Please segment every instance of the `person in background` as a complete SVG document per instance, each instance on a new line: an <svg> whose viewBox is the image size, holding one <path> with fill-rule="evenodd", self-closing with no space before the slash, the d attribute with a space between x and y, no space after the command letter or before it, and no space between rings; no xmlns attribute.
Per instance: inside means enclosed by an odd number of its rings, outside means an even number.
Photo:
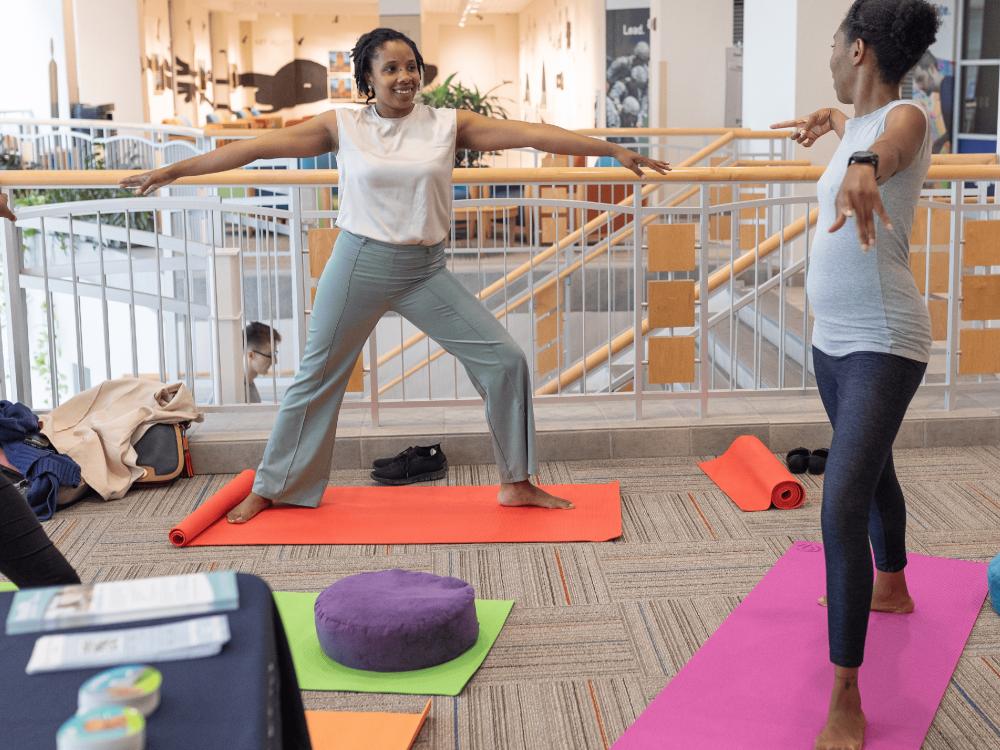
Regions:
<svg viewBox="0 0 1000 750"><path fill-rule="evenodd" d="M940 114L938 131L939 135L934 141L932 149L933 153L945 153L950 152L952 119L954 114L954 75L946 75L941 69L938 61L934 55L928 51L923 56L914 69L913 74L915 85L932 101L936 92L939 106L934 110L935 115Z"/></svg>
<svg viewBox="0 0 1000 750"><path fill-rule="evenodd" d="M245 329L247 394L248 403L261 403L261 398L255 383L256 377L266 375L274 364L278 355L277 345L281 340L280 334L275 330L266 324L254 321L248 324Z"/></svg>

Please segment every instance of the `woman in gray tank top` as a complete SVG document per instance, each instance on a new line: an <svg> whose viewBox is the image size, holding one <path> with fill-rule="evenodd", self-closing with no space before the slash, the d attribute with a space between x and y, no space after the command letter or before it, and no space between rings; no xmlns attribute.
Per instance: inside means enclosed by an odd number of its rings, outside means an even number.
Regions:
<svg viewBox="0 0 1000 750"><path fill-rule="evenodd" d="M820 215L807 278L807 293L815 315L813 361L820 395L834 429L824 485L821 517L826 565L826 586L830 655L835 674L827 721L816 740L816 750L861 749L866 725L858 682L870 610L906 615L915 608L906 585L905 501L893 467L892 445L909 404L925 373L931 340L927 311L909 268L909 236L914 212L930 161L930 131L922 109L898 98L901 80L934 41L939 22L935 9L923 0L856 0L836 33L830 63L838 101L855 106L853 119L831 107L773 127L795 127L793 139L807 147L832 130L842 141L817 186ZM873 580L872 551L876 569Z"/></svg>

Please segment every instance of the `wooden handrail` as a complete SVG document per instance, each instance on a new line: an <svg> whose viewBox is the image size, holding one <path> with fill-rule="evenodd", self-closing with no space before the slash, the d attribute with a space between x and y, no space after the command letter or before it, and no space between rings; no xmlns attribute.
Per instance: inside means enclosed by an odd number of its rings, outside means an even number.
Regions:
<svg viewBox="0 0 1000 750"><path fill-rule="evenodd" d="M790 224L781 232L776 233L762 242L758 247L741 255L731 264L719 269L711 274L708 279L708 288L710 292L722 285L735 275L741 273L751 266L758 259L765 257L781 247L782 243L791 241L807 230L807 219L803 217ZM583 360L566 369L555 378L536 389L535 395L551 395L580 378L588 370L592 370L634 342L634 328L630 327L618 335L608 344L594 351ZM808 215L808 226L814 225L818 217L818 208L813 208ZM650 329L648 316L641 321L641 335L646 335ZM700 301L700 288L695 288L695 302Z"/></svg>
<svg viewBox="0 0 1000 750"><path fill-rule="evenodd" d="M634 173L624 168L561 168L463 168L453 170L453 182L460 185L479 184L596 184L641 182ZM664 175L646 170L642 183L795 182L815 182L823 173L823 166L769 166L765 167L693 167L677 168ZM182 178L172 184L181 185L220 186L329 186L338 184L337 170L234 170L216 174ZM66 187L116 187L123 178L140 172L121 170L0 170L0 187L25 188ZM958 180L1000 180L1000 166L993 164L974 164L962 165L939 164L930 166L927 181Z"/></svg>
<svg viewBox="0 0 1000 750"><path fill-rule="evenodd" d="M780 160L782 159L768 160L744 159L742 160L737 160L730 165L725 166L742 167L769 167L792 166L811 166L814 164L809 160Z"/></svg>
<svg viewBox="0 0 1000 750"><path fill-rule="evenodd" d="M740 128L589 128L573 130L578 134L592 136L620 137L631 136L639 137L662 136L718 136L728 133L733 133L736 138L747 139L775 140L787 138L792 134L792 130L756 130Z"/></svg>
<svg viewBox="0 0 1000 750"><path fill-rule="evenodd" d="M972 153L968 154L932 154L931 161L931 165L994 165L999 163L1000 155L985 153Z"/></svg>
<svg viewBox="0 0 1000 750"><path fill-rule="evenodd" d="M738 128L583 128L570 131L583 135L598 137L636 137L634 138L672 136L679 137L706 136L718 136L731 132L739 138L759 140L778 140L791 136L792 130L757 130ZM258 128L226 127L232 123L217 123L204 127L204 135L211 137L240 136L245 137L265 134L274 129Z"/></svg>

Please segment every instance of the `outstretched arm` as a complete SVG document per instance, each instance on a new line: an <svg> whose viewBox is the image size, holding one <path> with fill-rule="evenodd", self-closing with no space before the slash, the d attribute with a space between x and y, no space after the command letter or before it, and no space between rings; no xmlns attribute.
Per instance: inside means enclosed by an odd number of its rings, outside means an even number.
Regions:
<svg viewBox="0 0 1000 750"><path fill-rule="evenodd" d="M556 126L519 121L491 118L466 110L458 110L457 115L457 147L479 151L495 151L512 148L532 147L549 153L588 156L611 156L642 178L641 166L647 166L661 174L670 169L669 163L650 158L629 150L619 145L577 134Z"/></svg>
<svg viewBox="0 0 1000 750"><path fill-rule="evenodd" d="M810 147L823 135L832 131L842 138L846 122L849 118L842 111L832 108L822 108L805 117L771 124L771 129L780 129L791 128L795 129L790 138L806 147Z"/></svg>
<svg viewBox="0 0 1000 750"><path fill-rule="evenodd" d="M315 156L336 150L338 142L336 112L330 111L294 126L275 130L255 138L235 141L210 152L181 161L167 167L128 177L120 183L122 187L135 188L138 194L145 195L182 177L216 173L238 168L259 159L304 157Z"/></svg>

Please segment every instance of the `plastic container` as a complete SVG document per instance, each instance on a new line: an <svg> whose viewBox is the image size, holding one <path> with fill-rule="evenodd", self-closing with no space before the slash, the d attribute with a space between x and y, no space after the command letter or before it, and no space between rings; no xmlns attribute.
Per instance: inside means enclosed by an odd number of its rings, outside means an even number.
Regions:
<svg viewBox="0 0 1000 750"><path fill-rule="evenodd" d="M66 721L59 729L57 735L57 750L145 750L145 720L142 714L134 708L113 706L96 709L79 714Z"/></svg>
<svg viewBox="0 0 1000 750"><path fill-rule="evenodd" d="M108 669L87 680L80 688L78 696L78 713L83 713L97 708L110 707L131 707L140 712L144 717L150 715L159 706L162 675L157 669L146 665L129 665Z"/></svg>

